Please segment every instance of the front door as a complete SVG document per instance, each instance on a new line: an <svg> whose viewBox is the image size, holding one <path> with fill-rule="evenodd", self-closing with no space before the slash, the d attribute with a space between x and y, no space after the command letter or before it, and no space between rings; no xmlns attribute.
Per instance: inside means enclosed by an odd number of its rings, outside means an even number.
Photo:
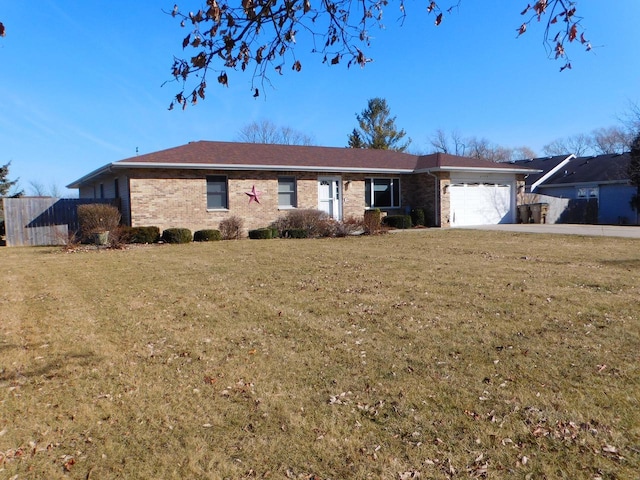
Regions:
<svg viewBox="0 0 640 480"><path fill-rule="evenodd" d="M336 220L342 220L341 187L341 177L318 177L318 209L327 213L332 218Z"/></svg>

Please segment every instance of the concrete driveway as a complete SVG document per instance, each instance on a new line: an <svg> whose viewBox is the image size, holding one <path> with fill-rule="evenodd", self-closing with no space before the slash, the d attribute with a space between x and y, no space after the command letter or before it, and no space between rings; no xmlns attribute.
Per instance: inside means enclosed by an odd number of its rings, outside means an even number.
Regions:
<svg viewBox="0 0 640 480"><path fill-rule="evenodd" d="M488 225L468 227L458 227L460 228L502 231L508 231L526 233L536 233L593 236L636 238L640 239L640 226L623 226L601 225L556 224L502 224L498 225Z"/></svg>

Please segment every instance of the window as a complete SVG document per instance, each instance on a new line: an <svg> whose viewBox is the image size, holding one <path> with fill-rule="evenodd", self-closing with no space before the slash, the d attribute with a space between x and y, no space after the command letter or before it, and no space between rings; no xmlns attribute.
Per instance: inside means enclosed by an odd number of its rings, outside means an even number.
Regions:
<svg viewBox="0 0 640 480"><path fill-rule="evenodd" d="M114 194L115 198L120 198L119 185L118 179L117 177L114 181Z"/></svg>
<svg viewBox="0 0 640 480"><path fill-rule="evenodd" d="M224 176L206 176L207 188L207 209L228 209L227 182L227 178Z"/></svg>
<svg viewBox="0 0 640 480"><path fill-rule="evenodd" d="M393 207L400 207L400 180L397 178L371 178L365 180L365 205L370 208Z"/></svg>
<svg viewBox="0 0 640 480"><path fill-rule="evenodd" d="M582 199L597 198L598 196L598 187L581 187L577 189L577 198Z"/></svg>
<svg viewBox="0 0 640 480"><path fill-rule="evenodd" d="M296 182L295 177L278 177L278 206L281 208L294 208L297 206L296 189Z"/></svg>

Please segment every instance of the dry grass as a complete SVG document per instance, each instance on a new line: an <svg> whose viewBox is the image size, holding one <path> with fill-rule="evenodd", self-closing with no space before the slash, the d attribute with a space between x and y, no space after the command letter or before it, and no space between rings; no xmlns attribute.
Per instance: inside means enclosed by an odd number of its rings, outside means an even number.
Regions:
<svg viewBox="0 0 640 480"><path fill-rule="evenodd" d="M0 298L0 478L90 479L267 478L359 479L452 478L636 479L640 470L640 244L635 240L530 235L490 232L425 230L394 235L320 240L236 241L68 253L50 249L0 249L0 270L4 283Z"/></svg>

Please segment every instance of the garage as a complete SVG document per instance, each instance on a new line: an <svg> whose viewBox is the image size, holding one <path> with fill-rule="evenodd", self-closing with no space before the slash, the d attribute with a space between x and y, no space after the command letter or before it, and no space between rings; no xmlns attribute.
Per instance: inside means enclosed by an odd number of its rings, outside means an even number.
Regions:
<svg viewBox="0 0 640 480"><path fill-rule="evenodd" d="M450 199L450 212L451 226L455 227L509 223L515 223L516 200L515 195L515 184L514 177L509 175L485 175L473 177L467 177L452 175L449 189Z"/></svg>

